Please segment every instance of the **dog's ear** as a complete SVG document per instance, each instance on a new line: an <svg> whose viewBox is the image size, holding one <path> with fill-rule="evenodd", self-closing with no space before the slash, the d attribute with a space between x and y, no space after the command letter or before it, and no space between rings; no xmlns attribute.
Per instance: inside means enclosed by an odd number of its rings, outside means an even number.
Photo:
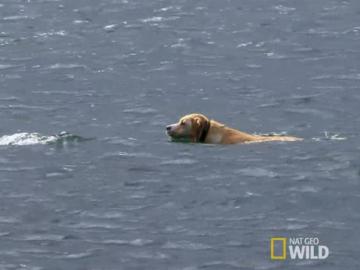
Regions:
<svg viewBox="0 0 360 270"><path fill-rule="evenodd" d="M192 122L193 141L194 142L198 142L200 139L200 137L205 126L205 120L200 117L195 117Z"/></svg>
<svg viewBox="0 0 360 270"><path fill-rule="evenodd" d="M200 127L201 126L203 121L202 120L200 117L196 117L194 120L196 126Z"/></svg>

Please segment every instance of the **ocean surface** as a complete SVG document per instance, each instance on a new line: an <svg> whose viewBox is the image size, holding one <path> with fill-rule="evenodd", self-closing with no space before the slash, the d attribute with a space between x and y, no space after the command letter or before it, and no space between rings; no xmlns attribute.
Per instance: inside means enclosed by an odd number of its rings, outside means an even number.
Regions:
<svg viewBox="0 0 360 270"><path fill-rule="evenodd" d="M337 269L360 270L360 184L360 1L320 0L285 1L281 0L226 0L222 1L160 0L0 0L0 270L24 269L35 270L135 270L139 269L164 270ZM165 125L176 122L183 114L199 112L235 128L252 133L283 133L303 137L305 141L289 143L265 143L233 146L171 143L165 134ZM272 237L317 237L331 252L326 260L294 260L276 261L270 259L270 241Z"/></svg>

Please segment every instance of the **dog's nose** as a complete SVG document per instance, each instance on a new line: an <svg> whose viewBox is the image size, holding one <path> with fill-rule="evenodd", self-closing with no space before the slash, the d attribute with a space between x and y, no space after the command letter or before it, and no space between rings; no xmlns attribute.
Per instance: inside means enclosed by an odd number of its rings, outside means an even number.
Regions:
<svg viewBox="0 0 360 270"><path fill-rule="evenodd" d="M171 130L171 126L169 124L167 127L166 125L166 130L169 131Z"/></svg>

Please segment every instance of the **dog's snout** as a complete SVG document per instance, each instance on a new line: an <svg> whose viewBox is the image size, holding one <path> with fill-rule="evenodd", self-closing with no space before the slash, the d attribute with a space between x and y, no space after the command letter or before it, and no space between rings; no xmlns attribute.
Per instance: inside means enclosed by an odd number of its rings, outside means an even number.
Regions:
<svg viewBox="0 0 360 270"><path fill-rule="evenodd" d="M166 126L166 130L169 131L171 130L171 125L167 125L169 126Z"/></svg>

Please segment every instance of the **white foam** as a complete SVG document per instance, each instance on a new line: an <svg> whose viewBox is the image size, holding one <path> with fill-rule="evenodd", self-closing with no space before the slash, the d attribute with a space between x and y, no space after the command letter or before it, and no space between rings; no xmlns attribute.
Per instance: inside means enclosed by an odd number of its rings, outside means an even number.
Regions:
<svg viewBox="0 0 360 270"><path fill-rule="evenodd" d="M324 132L324 137L317 137L311 138L316 141L329 140L338 140L342 141L343 140L347 140L347 137L343 136L339 134L330 134L329 132L325 131Z"/></svg>
<svg viewBox="0 0 360 270"><path fill-rule="evenodd" d="M57 138L56 136L44 136L37 133L28 133L24 132L22 133L17 133L10 135L5 135L0 137L0 145L27 145L44 144L52 142L56 142Z"/></svg>

